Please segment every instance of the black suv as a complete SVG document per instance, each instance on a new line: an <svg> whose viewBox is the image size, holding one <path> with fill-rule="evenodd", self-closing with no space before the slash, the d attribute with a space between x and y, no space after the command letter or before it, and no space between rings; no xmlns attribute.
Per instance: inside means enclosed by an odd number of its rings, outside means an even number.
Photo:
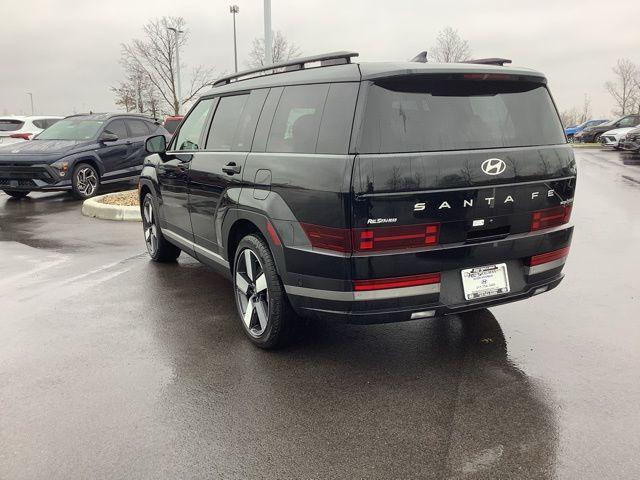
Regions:
<svg viewBox="0 0 640 480"><path fill-rule="evenodd" d="M560 283L574 228L569 223L576 181L576 166L543 75L531 70L479 64L352 63L355 53L345 52L301 59L271 67L271 73L253 70L220 79L192 108L166 148L164 136L147 141L149 153L140 178L140 196L145 240L150 256L157 261L172 261L183 251L232 278L239 317L248 337L265 349L280 344L289 335L297 316L329 318L358 324L429 318L519 300L550 290Z"/></svg>
<svg viewBox="0 0 640 480"><path fill-rule="evenodd" d="M32 191L70 190L78 199L85 199L95 195L100 184L114 182L137 177L140 173L146 152L144 146L148 137L160 134L171 137L154 119L142 115L101 113L71 116L57 122L29 141L11 144L0 148L0 188L9 195L18 198L26 196Z"/></svg>

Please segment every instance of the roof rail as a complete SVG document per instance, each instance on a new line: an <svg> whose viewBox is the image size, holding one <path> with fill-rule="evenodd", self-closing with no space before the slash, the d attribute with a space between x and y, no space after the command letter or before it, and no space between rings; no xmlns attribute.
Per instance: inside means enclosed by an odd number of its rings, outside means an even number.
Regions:
<svg viewBox="0 0 640 480"><path fill-rule="evenodd" d="M484 58L478 59L469 60L462 63L480 64L493 65L498 66L502 66L512 63L512 60L503 58Z"/></svg>
<svg viewBox="0 0 640 480"><path fill-rule="evenodd" d="M320 62L322 66L326 66L350 63L352 57L357 57L359 53L351 51L340 51L306 57L302 57L270 65L244 71L222 77L217 80L213 83L214 87L231 83L233 81L240 81L259 76L266 74L282 73L277 70L284 69L285 72L304 69L306 63Z"/></svg>

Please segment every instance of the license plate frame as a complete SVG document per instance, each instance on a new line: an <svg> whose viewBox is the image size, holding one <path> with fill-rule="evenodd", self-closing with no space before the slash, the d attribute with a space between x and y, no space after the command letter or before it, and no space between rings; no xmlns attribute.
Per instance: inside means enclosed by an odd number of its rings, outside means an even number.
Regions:
<svg viewBox="0 0 640 480"><path fill-rule="evenodd" d="M463 287L463 293L466 301L472 301L505 294L510 292L510 288L508 270L506 263L499 263L469 268L461 270L461 275Z"/></svg>

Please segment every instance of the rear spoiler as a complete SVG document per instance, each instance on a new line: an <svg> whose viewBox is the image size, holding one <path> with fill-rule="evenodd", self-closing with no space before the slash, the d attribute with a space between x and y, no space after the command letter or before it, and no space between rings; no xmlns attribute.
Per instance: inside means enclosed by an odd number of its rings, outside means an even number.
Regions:
<svg viewBox="0 0 640 480"><path fill-rule="evenodd" d="M488 65L501 66L512 63L512 60L504 58L494 57L489 58L475 59L459 62L461 63L479 64ZM426 63L428 62L427 55L427 51L422 51L410 60L410 62Z"/></svg>

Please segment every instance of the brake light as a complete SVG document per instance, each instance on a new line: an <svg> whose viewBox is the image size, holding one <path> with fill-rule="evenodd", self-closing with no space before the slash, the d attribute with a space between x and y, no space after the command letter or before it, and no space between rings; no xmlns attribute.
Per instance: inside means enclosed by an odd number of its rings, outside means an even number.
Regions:
<svg viewBox="0 0 640 480"><path fill-rule="evenodd" d="M25 140L29 140L30 138L33 134L31 133L13 133L15 134L10 134L10 138L19 138Z"/></svg>
<svg viewBox="0 0 640 480"><path fill-rule="evenodd" d="M302 223L301 225L313 247L348 253L350 252L375 251L424 247L438 244L440 224L426 224L391 227L380 227L368 229L345 229L307 224Z"/></svg>
<svg viewBox="0 0 640 480"><path fill-rule="evenodd" d="M548 228L564 224L569 222L572 208L572 204L568 204L566 205L560 206L533 212L531 224L531 231L534 231Z"/></svg>
<svg viewBox="0 0 640 480"><path fill-rule="evenodd" d="M569 247L564 247L564 248L546 253L533 256L527 262L529 266L534 266L543 264L551 262L567 256L569 252Z"/></svg>
<svg viewBox="0 0 640 480"><path fill-rule="evenodd" d="M312 246L316 248L326 249L341 252L347 252L351 251L349 234L349 230L345 229L300 223L307 236Z"/></svg>
<svg viewBox="0 0 640 480"><path fill-rule="evenodd" d="M481 73L469 73L467 74L463 74L463 78L467 80L516 80L517 76L505 74Z"/></svg>
<svg viewBox="0 0 640 480"><path fill-rule="evenodd" d="M353 229L352 234L354 251L376 251L407 248L414 248L438 244L439 228L439 224L422 224L416 225L392 227L380 227L372 229Z"/></svg>
<svg viewBox="0 0 640 480"><path fill-rule="evenodd" d="M353 282L354 291L363 291L378 290L416 286L434 284L440 283L440 273L432 273L428 274L424 274L411 276L379 279L357 280Z"/></svg>

